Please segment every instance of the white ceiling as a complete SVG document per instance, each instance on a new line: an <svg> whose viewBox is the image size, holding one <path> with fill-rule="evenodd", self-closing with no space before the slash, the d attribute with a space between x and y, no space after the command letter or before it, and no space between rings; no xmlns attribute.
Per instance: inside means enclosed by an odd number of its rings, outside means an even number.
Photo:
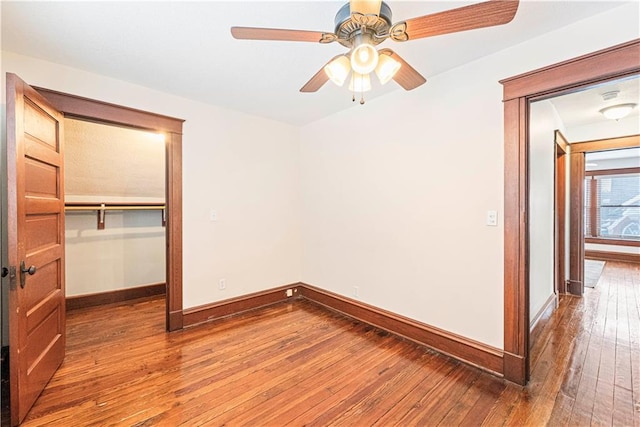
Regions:
<svg viewBox="0 0 640 427"><path fill-rule="evenodd" d="M601 109L614 105L629 103L640 104L640 77L636 77L622 79L593 86L587 89L564 95L555 97L550 100L566 128L570 129L584 126L610 122L611 120L606 118L600 113ZM635 120L635 126L630 127L635 134L640 126L640 107L636 106L624 120ZM604 101L603 94L612 91L618 91L617 97Z"/></svg>
<svg viewBox="0 0 640 427"><path fill-rule="evenodd" d="M308 123L347 108L354 107L348 90L328 83L316 93L302 94L298 89L331 58L345 49L338 44L324 45L313 43L234 40L228 31L232 25L300 29L333 32L335 14L344 2L328 1L269 1L247 2L242 1L164 2L145 1L111 2L73 2L69 1L15 2L2 0L1 4L2 49L97 73L188 98L297 125ZM521 3L514 20L507 25L400 43L385 41L382 46L392 48L428 79L462 64L625 3L618 1L525 1ZM390 1L394 22L472 3L452 1ZM401 88L392 82L383 87L376 87L366 96L370 99Z"/></svg>

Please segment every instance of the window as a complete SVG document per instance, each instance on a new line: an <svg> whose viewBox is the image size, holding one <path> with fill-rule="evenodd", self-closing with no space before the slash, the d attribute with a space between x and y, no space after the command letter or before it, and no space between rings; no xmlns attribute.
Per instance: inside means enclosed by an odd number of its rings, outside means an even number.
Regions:
<svg viewBox="0 0 640 427"><path fill-rule="evenodd" d="M585 237L636 241L640 242L640 171L636 168L587 171L585 181Z"/></svg>

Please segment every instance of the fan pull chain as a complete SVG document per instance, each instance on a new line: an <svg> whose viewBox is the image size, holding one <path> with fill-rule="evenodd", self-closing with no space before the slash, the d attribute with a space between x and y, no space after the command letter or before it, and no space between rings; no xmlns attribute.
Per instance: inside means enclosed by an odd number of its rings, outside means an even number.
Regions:
<svg viewBox="0 0 640 427"><path fill-rule="evenodd" d="M365 102L364 95L362 91L361 94L361 98L359 102L362 106ZM352 93L352 102L355 102L356 98L355 97L355 93Z"/></svg>

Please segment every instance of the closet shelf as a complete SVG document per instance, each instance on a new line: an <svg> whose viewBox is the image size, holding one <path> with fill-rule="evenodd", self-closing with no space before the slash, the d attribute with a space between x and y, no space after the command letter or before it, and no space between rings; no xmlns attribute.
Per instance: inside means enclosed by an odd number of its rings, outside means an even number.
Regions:
<svg viewBox="0 0 640 427"><path fill-rule="evenodd" d="M65 204L65 211L97 211L98 220L97 225L98 229L105 229L105 215L106 211L143 210L162 210L162 226L166 226L166 207L165 203L148 203L144 202L138 203L106 203L84 202L70 202Z"/></svg>

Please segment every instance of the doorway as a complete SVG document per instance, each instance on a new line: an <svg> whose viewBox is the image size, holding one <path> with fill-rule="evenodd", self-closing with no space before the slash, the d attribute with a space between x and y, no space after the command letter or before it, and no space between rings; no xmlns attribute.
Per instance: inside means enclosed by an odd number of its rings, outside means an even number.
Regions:
<svg viewBox="0 0 640 427"><path fill-rule="evenodd" d="M593 221L582 211L591 212L585 205L589 201L588 180L584 182L585 168L589 170L591 164L587 158L597 149L603 152L598 156L603 159L598 169L609 164L610 170L619 169L619 164L640 167L619 148L635 144L633 136L640 133L638 110L631 109L626 116L609 119L599 111L620 105L633 105L632 101L640 99L640 78L634 77L615 80L582 89L577 91L530 102L529 110L530 123L529 128L529 246L531 319L535 320L554 289L550 277L554 274L556 291L580 295L584 292L584 241L580 234L592 237L589 233L596 225L598 219L594 210ZM614 245L611 235L589 244ZM562 259L565 255L563 244L570 241L568 257L571 261L567 267ZM555 256L552 243L554 223L551 216L555 212L556 237ZM564 220L570 225L571 233L567 236L562 229ZM565 168L570 170L570 182L565 182ZM570 195L571 207L565 203L564 194ZM566 217L564 210L570 207L571 216ZM552 257L555 257L555 276L553 270ZM555 208L553 199L554 187L556 195ZM554 184L554 157L556 180ZM570 169L567 161L570 157L571 163ZM598 237L594 230L593 237Z"/></svg>
<svg viewBox="0 0 640 427"><path fill-rule="evenodd" d="M530 373L529 360L529 267L528 262L529 234L528 230L529 196L528 182L529 106L532 101L575 91L580 88L640 74L640 63L637 52L640 47L640 39L623 44L501 81L504 89L504 141L505 145L504 216L504 337L503 372L506 379L524 385L528 381Z"/></svg>
<svg viewBox="0 0 640 427"><path fill-rule="evenodd" d="M620 149L622 145L638 143L634 137L626 136L640 133L640 117L637 111L630 111L627 116L612 120L599 112L607 106L627 103L640 97L640 79L636 77L616 80L570 93L530 102L529 148L528 152L529 212L528 216L529 248L530 351L535 355L547 344L540 332L559 305L559 295L565 293L581 296L596 284L605 262L587 259L605 257L622 261L624 257L630 257L640 249L640 241L632 242L632 227L640 227L640 184L639 180L640 157L633 155L630 149ZM573 232L566 234L564 225L565 220ZM566 181L565 170L570 169L570 181ZM615 195L609 192L612 187L619 190ZM562 299L563 304L569 304L568 299ZM606 94L609 99L603 100L602 94ZM594 252L596 248L607 253ZM615 92L618 98L610 97ZM597 182L602 185L588 185Z"/></svg>
<svg viewBox="0 0 640 427"><path fill-rule="evenodd" d="M140 129L165 134L165 151L166 233L166 330L171 331L181 329L183 324L182 315L182 132L183 120L107 103L60 92L45 88L35 87L36 91L46 98L50 103L67 117Z"/></svg>

